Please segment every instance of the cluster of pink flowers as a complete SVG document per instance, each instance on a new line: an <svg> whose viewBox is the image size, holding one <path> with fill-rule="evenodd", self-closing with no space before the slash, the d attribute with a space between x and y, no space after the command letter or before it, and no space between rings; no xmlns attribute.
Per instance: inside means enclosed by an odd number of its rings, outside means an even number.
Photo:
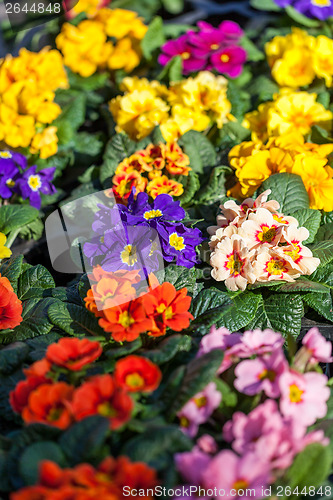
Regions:
<svg viewBox="0 0 333 500"><path fill-rule="evenodd" d="M240 39L243 35L243 31L237 23L230 21L224 21L216 28L206 22L202 21L197 24L199 31L189 31L175 40L169 41L162 46L162 52L158 60L160 64L164 66L174 57L180 55L183 61L183 73L187 74L198 71L206 70L210 71L215 70L232 78L235 78L241 74L243 66L247 57L247 53L240 45Z"/></svg>
<svg viewBox="0 0 333 500"><path fill-rule="evenodd" d="M311 250L302 244L309 236L309 231L303 227L298 228L298 222L294 217L286 216L278 212L280 206L278 202L273 200L266 201L271 191L267 190L255 200L248 198L240 205L231 200L221 206L222 214L217 216L217 226L212 226L207 229L212 238L209 244L212 251L210 261L213 268L211 273L213 278L218 281L225 281L226 287L233 291L240 289L244 290L249 283L262 282L276 280L293 281L302 275L311 275L321 262L318 258L313 257Z"/></svg>
<svg viewBox="0 0 333 500"><path fill-rule="evenodd" d="M226 328L213 329L202 339L198 356L215 349L221 349L226 353L218 374L226 380L234 380L234 386L238 392L250 396L260 396L260 404L247 414L236 410L232 418L223 425L222 438L231 448L220 451L214 439L208 435L201 436L192 451L175 455L176 467L186 482L206 489L233 490L255 489L255 498L261 498L263 489L275 482L292 463L296 455L310 443L317 442L325 446L329 443L322 430L313 430L309 432L307 428L326 415L330 391L327 385L327 377L318 371L318 362L331 362L332 344L323 338L317 328L311 328L302 341L303 345L289 365L283 350L284 339L281 335L270 330L257 330L231 334ZM211 408L212 402L207 396L207 419L212 413ZM182 416L189 402L180 413ZM196 422L203 423L200 417ZM201 415L205 413L200 406ZM191 421L189 427L194 427Z"/></svg>

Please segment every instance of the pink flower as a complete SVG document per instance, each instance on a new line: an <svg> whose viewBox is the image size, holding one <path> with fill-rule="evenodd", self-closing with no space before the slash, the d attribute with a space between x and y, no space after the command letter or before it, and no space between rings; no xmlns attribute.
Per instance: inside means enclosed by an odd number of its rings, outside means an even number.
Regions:
<svg viewBox="0 0 333 500"><path fill-rule="evenodd" d="M218 450L216 442L212 436L208 434L204 434L197 440L197 444L200 449L201 450L206 453L213 454L215 454Z"/></svg>
<svg viewBox="0 0 333 500"><path fill-rule="evenodd" d="M209 333L203 336L202 340L201 340L197 356L199 357L203 355L216 349L225 349L225 337L231 335L230 331L226 328L222 327L217 329L214 324L211 328ZM241 338L241 334L238 334L239 342Z"/></svg>
<svg viewBox="0 0 333 500"><path fill-rule="evenodd" d="M244 351L247 351L249 357L255 354L259 355L268 354L282 347L284 343L284 339L281 334L268 329L262 330L256 329L252 331L247 331L243 333L242 339L242 343L244 347Z"/></svg>
<svg viewBox="0 0 333 500"><path fill-rule="evenodd" d="M224 490L230 496L231 490L236 490L232 492L232 498L242 498L243 490L250 489L254 489L254 495L251 494L251 498L262 498L262 487L266 487L269 483L270 477L270 473L268 464L263 462L259 456L253 453L246 453L243 457L238 457L233 451L227 450L223 450L213 458L205 469L202 474L202 484L205 489L211 489ZM223 499L226 497L217 495L216 499Z"/></svg>
<svg viewBox="0 0 333 500"><path fill-rule="evenodd" d="M283 373L285 373L288 368L287 362L283 354L280 350L276 350L269 356L266 355L262 357L254 359L242 361L236 366L235 371L236 379L234 383L235 388L240 392L251 396L259 393L263 391L268 397L277 398L280 394L279 380Z"/></svg>
<svg viewBox="0 0 333 500"><path fill-rule="evenodd" d="M199 485L201 482L201 475L208 465L212 459L210 455L202 451L196 446L189 452L178 453L174 456L176 467L178 471L186 482L193 485Z"/></svg>
<svg viewBox="0 0 333 500"><path fill-rule="evenodd" d="M215 349L220 349L224 351L224 357L221 366L218 371L219 374L225 371L242 357L247 357L247 353L243 346L242 339L242 334L238 333L231 333L225 328L216 329L216 327L212 325L210 332L202 338L197 356L199 357Z"/></svg>
<svg viewBox="0 0 333 500"><path fill-rule="evenodd" d="M177 415L179 417L182 430L192 438L196 435L199 425L207 421L210 416L219 405L222 398L221 392L218 391L214 382L212 382L207 385L205 389L191 398Z"/></svg>
<svg viewBox="0 0 333 500"><path fill-rule="evenodd" d="M227 75L231 78L236 78L241 74L243 69L243 65L246 61L247 55L246 51L241 47L233 46L229 46L218 51L214 53L211 57L211 62L214 68L219 72Z"/></svg>
<svg viewBox="0 0 333 500"><path fill-rule="evenodd" d="M303 338L302 341L303 346L306 348L311 355L310 364L316 364L319 362L328 363L332 362L332 344L323 337L317 327L312 327Z"/></svg>
<svg viewBox="0 0 333 500"><path fill-rule="evenodd" d="M163 66L167 65L170 60L174 57L178 55L182 56L183 64L183 73L187 74L191 72L199 71L205 68L205 60L199 59L194 56L193 51L193 47L189 43L189 39L192 33L191 31L181 36L178 39L169 41L164 44L161 49L162 51L158 59L159 64Z"/></svg>
<svg viewBox="0 0 333 500"><path fill-rule="evenodd" d="M308 426L313 425L318 418L323 418L327 412L327 407L326 402L329 398L330 394L330 390L327 386L327 377L322 374L314 372L308 372L303 374L290 370L282 374L278 379L281 394L280 403L280 409L282 414L293 418L301 425Z"/></svg>

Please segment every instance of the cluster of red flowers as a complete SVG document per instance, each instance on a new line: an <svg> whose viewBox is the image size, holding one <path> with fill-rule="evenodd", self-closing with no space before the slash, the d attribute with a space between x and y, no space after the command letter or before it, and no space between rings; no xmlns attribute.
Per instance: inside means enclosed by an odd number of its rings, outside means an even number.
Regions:
<svg viewBox="0 0 333 500"><path fill-rule="evenodd" d="M113 375L105 374L86 377L86 368L101 355L102 349L99 343L87 339L63 338L57 343L53 344L48 347L45 358L36 362L24 371L26 379L19 382L15 388L10 394L10 402L14 411L21 414L24 421L29 424L38 422L65 429L75 421L79 421L89 416L99 414L109 419L111 429L117 429L130 419L134 405L134 401L128 393L135 392L151 392L157 388L161 379L161 373L158 367L148 359L135 355L127 356L116 363ZM59 381L60 376L68 381ZM71 383L72 378L76 383Z"/></svg>
<svg viewBox="0 0 333 500"><path fill-rule="evenodd" d="M22 304L15 293L8 279L0 276L0 330L16 328L22 321Z"/></svg>
<svg viewBox="0 0 333 500"><path fill-rule="evenodd" d="M126 200L129 196L134 186L137 193L146 191L154 200L159 194L166 193L175 196L180 196L183 192L183 187L181 183L170 178L169 176L178 176L183 175L187 176L191 169L189 166L190 162L189 158L182 150L178 144L176 142L167 144L160 143L159 145L150 144L147 148L138 151L129 157L124 159L117 167L113 181L113 193L118 200Z"/></svg>
<svg viewBox="0 0 333 500"><path fill-rule="evenodd" d="M96 469L91 465L86 463L80 464L71 469L61 469L58 465L51 461L43 461L40 466L39 481L37 485L24 488L17 492L11 494L11 500L95 500L99 498L105 500L118 500L123 499L123 488L126 486L132 489L142 490L146 491L153 488L158 484L155 471L142 462L131 462L126 456L122 456L116 459L108 456ZM152 495L140 498L152 499Z"/></svg>
<svg viewBox="0 0 333 500"><path fill-rule="evenodd" d="M145 333L154 337L165 335L168 326L175 331L180 331L188 327L190 320L194 318L189 312L191 297L187 295L187 289L183 288L177 291L171 283L166 282L155 287L139 297L129 301L130 297L135 297L136 292L132 284L137 282L136 277L137 271L128 272L118 271L114 273L107 273L98 266L89 277L91 281L97 281L88 292L86 299L86 307L99 318L99 324L106 332L110 333L112 338L119 342L135 340L140 334ZM123 296L124 300L119 299Z"/></svg>

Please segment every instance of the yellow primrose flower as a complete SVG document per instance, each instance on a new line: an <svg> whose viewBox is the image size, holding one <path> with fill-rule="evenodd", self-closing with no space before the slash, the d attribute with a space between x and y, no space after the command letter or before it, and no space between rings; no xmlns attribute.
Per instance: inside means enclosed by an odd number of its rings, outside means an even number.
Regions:
<svg viewBox="0 0 333 500"><path fill-rule="evenodd" d="M7 258L11 256L12 255L12 251L7 247L5 245L7 238L3 233L0 233L0 259Z"/></svg>
<svg viewBox="0 0 333 500"><path fill-rule="evenodd" d="M84 77L88 77L95 73L97 69L104 68L113 50L112 44L107 42L107 38L104 32L102 24L93 20L84 20L76 26L66 23L63 25L60 33L56 39L57 48L62 51L64 58L65 65L69 67L74 72L79 74Z"/></svg>
<svg viewBox="0 0 333 500"><path fill-rule="evenodd" d="M94 17L97 13L104 5L108 4L110 0L79 0L69 12L69 17L73 18L74 17L79 14L83 12L86 13L88 17Z"/></svg>
<svg viewBox="0 0 333 500"><path fill-rule="evenodd" d="M108 66L111 70L122 69L129 73L136 67L139 65L141 58L141 51L139 43L133 39L129 38L124 38L118 41L113 50L108 60Z"/></svg>
<svg viewBox="0 0 333 500"><path fill-rule="evenodd" d="M261 104L260 104L257 110L250 112L245 114L242 126L251 130L251 136L253 141L261 141L265 142L268 137L267 125L268 121L269 112L274 105L273 102L266 102Z"/></svg>
<svg viewBox="0 0 333 500"><path fill-rule="evenodd" d="M268 113L268 121L267 126L268 134L277 136L295 129L304 135L310 132L312 126L316 124L327 130L331 130L333 115L331 111L325 109L323 105L316 102L317 94L304 92L294 92L277 97Z"/></svg>
<svg viewBox="0 0 333 500"><path fill-rule="evenodd" d="M203 131L211 124L211 120L209 116L203 112L199 112L187 107L180 105L173 105L171 112L171 118L162 123L160 127L162 135L167 142L173 142L190 130Z"/></svg>
<svg viewBox="0 0 333 500"><path fill-rule="evenodd" d="M294 48L285 52L283 58L276 61L273 66L272 71L272 76L280 86L285 86L295 88L305 86L311 84L315 76L312 60L312 55L309 50L302 48Z"/></svg>
<svg viewBox="0 0 333 500"><path fill-rule="evenodd" d="M42 132L36 134L33 139L30 149L31 153L35 154L39 152L40 159L45 159L56 154L58 147L57 127L53 126L46 127Z"/></svg>
<svg viewBox="0 0 333 500"><path fill-rule="evenodd" d="M167 119L169 107L163 100L157 97L151 92L147 90L140 91L136 90L123 96L118 96L110 102L110 109L117 123L116 132L126 132L133 140L139 140L150 134L155 127Z"/></svg>
<svg viewBox="0 0 333 500"><path fill-rule="evenodd" d="M106 34L110 37L119 40L127 36L135 37L139 40L143 39L148 29L136 12L122 9L112 9L104 8L99 10L94 19L104 24Z"/></svg>
<svg viewBox="0 0 333 500"><path fill-rule="evenodd" d="M332 86L333 72L333 40L325 36L318 36L316 40L313 56L313 64L314 70L316 74L319 78L324 78L327 86L330 87Z"/></svg>

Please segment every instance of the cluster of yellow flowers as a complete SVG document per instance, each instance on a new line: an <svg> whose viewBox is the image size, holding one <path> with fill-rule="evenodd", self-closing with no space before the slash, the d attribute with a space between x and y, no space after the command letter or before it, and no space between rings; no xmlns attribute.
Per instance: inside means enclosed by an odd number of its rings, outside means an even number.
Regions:
<svg viewBox="0 0 333 500"><path fill-rule="evenodd" d="M216 76L207 71L202 71L195 77L190 77L179 82L170 83L169 89L157 81L149 81L144 78L126 77L119 88L124 92L124 96L118 96L110 102L110 109L117 124L116 131L125 132L134 140L139 140L149 135L158 124L164 138L168 142L175 141L188 130L204 131L213 123L217 124L218 128L222 128L224 123L233 118L230 113L231 105L227 98L227 80L221 76Z"/></svg>
<svg viewBox="0 0 333 500"><path fill-rule="evenodd" d="M8 146L13 148L24 147L29 147L32 154L39 153L41 158L47 158L57 152L57 127L49 126L61 112L59 105L54 102L56 88L68 88L67 76L64 68L61 54L57 51L44 48L41 52L37 53L30 52L25 49L21 49L18 57L7 56L0 61L0 139Z"/></svg>
<svg viewBox="0 0 333 500"><path fill-rule="evenodd" d="M313 125L318 125L327 130L331 130L333 114L321 104L316 102L317 94L303 91L294 92L283 88L279 94L274 95L274 100L263 103L259 105L258 110L248 113L244 116L243 126L251 130L253 140L265 142L270 137L276 137L288 132L297 131L304 136L309 133Z"/></svg>
<svg viewBox="0 0 333 500"><path fill-rule="evenodd" d="M108 5L111 0L78 0L76 3L71 0L64 0L63 3L64 7L71 10L67 11L66 17L71 19L83 12L89 17L94 17L99 9ZM76 4L71 9L71 5L74 3Z"/></svg>
<svg viewBox="0 0 333 500"><path fill-rule="evenodd" d="M178 144L176 142L165 144L161 143L157 145L151 144L122 161L118 166L112 180L113 184L113 192L117 199L126 200L134 187L137 193L146 191L154 200L160 194L169 194L173 196L179 196L183 193L184 189L182 184L169 176L176 177L181 175L188 176L189 171L191 171L189 157L182 150Z"/></svg>
<svg viewBox="0 0 333 500"><path fill-rule="evenodd" d="M140 43L147 31L147 27L134 11L103 8L91 19L81 21L77 26L67 23L63 24L60 34L56 37L56 45L63 55L65 64L68 68L84 77L89 77L100 69L108 69L112 70L123 69L128 73L140 64L141 56ZM109 38L115 39L113 43Z"/></svg>
<svg viewBox="0 0 333 500"><path fill-rule="evenodd" d="M302 87L311 84L315 77L324 78L327 86L332 86L333 74L333 40L323 35L316 37L308 35L305 31L297 28L293 28L292 33L285 36L277 36L267 43L265 47L268 62L271 68L273 77L279 85L294 88Z"/></svg>
<svg viewBox="0 0 333 500"><path fill-rule="evenodd" d="M328 164L327 156L333 152L333 144L325 144L319 145L305 142L303 137L300 133L295 131L275 138L270 138L266 145L257 141L244 142L232 148L229 154L230 165L234 168L238 182L227 194L239 198L245 198L252 195L259 186L271 175L282 172L289 172L299 175L302 179L310 199L310 208L328 211L333 211L333 170Z"/></svg>

